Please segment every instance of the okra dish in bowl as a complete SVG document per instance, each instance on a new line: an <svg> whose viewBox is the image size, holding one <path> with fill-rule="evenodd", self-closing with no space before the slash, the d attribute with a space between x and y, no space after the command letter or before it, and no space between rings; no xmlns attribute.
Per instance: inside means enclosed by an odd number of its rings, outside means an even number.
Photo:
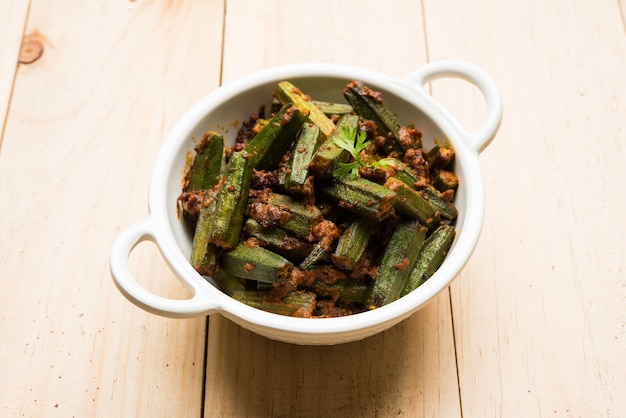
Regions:
<svg viewBox="0 0 626 418"><path fill-rule="evenodd" d="M149 197L150 216L123 231L114 244L110 262L112 275L120 291L136 305L156 314L181 318L220 313L247 329L277 340L301 344L334 344L365 338L394 325L417 310L450 284L467 262L477 242L483 220L485 194L477 157L493 138L500 124L502 108L496 85L482 70L463 62L448 61L426 65L400 81L365 69L328 64L301 64L268 69L220 87L189 110L165 140L153 172ZM460 77L476 85L485 98L488 116L481 129L469 133L425 91L427 82L440 77ZM135 245L144 240L154 241L171 268L194 295L188 300L173 300L152 294L140 285L129 271L128 259Z"/></svg>

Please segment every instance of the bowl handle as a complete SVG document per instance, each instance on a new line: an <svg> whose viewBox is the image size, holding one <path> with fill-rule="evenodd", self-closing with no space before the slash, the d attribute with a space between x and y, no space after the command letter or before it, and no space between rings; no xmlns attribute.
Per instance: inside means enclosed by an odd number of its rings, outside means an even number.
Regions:
<svg viewBox="0 0 626 418"><path fill-rule="evenodd" d="M498 89L493 79L483 70L471 64L460 61L440 61L424 65L406 77L403 81L409 84L414 84L426 93L430 99L431 95L423 87L430 81L445 77L454 77L463 79L475 85L480 91L486 101L487 114L485 122L479 130L472 132L465 131L451 115L445 109L441 108L445 115L460 132L464 134L473 150L480 153L487 147L494 137L500 125L502 117L502 100Z"/></svg>
<svg viewBox="0 0 626 418"><path fill-rule="evenodd" d="M138 244L144 241L153 241L162 252L163 241L159 238L158 229L150 218L148 218L130 226L119 235L113 245L110 255L110 270L114 281L120 292L135 304L149 312L168 317L179 318L189 318L208 314L217 308L209 292L210 284L201 282L193 283L183 279L179 274L178 277L193 294L192 298L180 300L165 298L152 293L140 285L131 273L129 267L129 258L132 251ZM188 263L182 263L179 267L192 269ZM177 271L170 265L171 271Z"/></svg>

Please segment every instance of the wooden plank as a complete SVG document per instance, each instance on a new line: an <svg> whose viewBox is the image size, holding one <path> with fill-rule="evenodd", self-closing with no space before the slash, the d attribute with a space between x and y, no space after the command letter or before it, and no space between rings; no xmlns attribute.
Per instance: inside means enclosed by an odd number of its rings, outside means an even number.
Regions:
<svg viewBox="0 0 626 418"><path fill-rule="evenodd" d="M333 346L302 346L271 341L244 329L221 317L210 317L205 416L233 417L248 416L286 416L303 417L326 416L350 416L355 413L362 416L460 416L460 411L451 331L448 295L446 291L430 304L405 321L387 331L361 341Z"/></svg>
<svg viewBox="0 0 626 418"><path fill-rule="evenodd" d="M187 107L219 84L223 2L117 2L68 0L64 2L33 0L26 33L38 33L46 51L33 65L19 67L0 158L0 182L3 186L0 213L0 264L2 268L0 351L1 362L0 401L3 416L175 416L201 416L206 319L174 320L152 316L129 303L116 289L107 269L110 246L121 229L147 216L147 186L154 159L166 133ZM132 256L132 268L141 282L155 293L175 298L187 296L151 245L143 243Z"/></svg>
<svg viewBox="0 0 626 418"><path fill-rule="evenodd" d="M626 416L626 360L622 354L626 351L626 277L624 273L626 240L625 203L620 195L626 175L623 119L626 114L626 40L617 2L479 2L425 1L430 55L433 60L456 57L480 64L496 78L503 93L505 109L503 126L495 142L481 155L488 196L486 222L481 242L463 275L452 287L452 302L458 357L463 416ZM463 94L443 83L434 86L434 95L466 121L480 122L470 90Z"/></svg>
<svg viewBox="0 0 626 418"><path fill-rule="evenodd" d="M328 62L359 66L397 77L405 76L427 61L421 9L419 3L403 0L394 2L394 7L381 7L380 3L370 0L359 2L358 6L350 2L331 2L327 0L309 3L280 0L261 2L246 0L228 1L228 9L224 47L223 80L227 81L257 70L278 65L306 62ZM241 30L246 32L237 32L229 28Z"/></svg>
<svg viewBox="0 0 626 418"><path fill-rule="evenodd" d="M460 412L448 292L444 293L431 304L391 330L363 341L328 347L305 347L275 342L246 331L221 316L213 316L210 322L207 367L205 417L278 416L460 416ZM363 1L356 8L353 3L331 1L307 2L263 1L228 1L225 41L223 80L228 81L261 68L290 63L321 61L361 66L398 77L403 77L427 61L420 5L410 1L397 1L394 8L381 7L378 1Z"/></svg>
<svg viewBox="0 0 626 418"><path fill-rule="evenodd" d="M18 61L23 32L28 13L29 1L17 0L8 0L0 3L0 45L2 45L0 52L0 147L2 143L2 136L7 108L9 103L12 90L14 77Z"/></svg>

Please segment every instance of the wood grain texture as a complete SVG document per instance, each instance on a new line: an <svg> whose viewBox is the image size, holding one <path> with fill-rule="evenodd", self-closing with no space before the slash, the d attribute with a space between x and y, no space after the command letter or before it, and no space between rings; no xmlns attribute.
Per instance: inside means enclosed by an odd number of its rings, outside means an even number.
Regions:
<svg viewBox="0 0 626 418"><path fill-rule="evenodd" d="M362 341L331 347L303 347L280 343L252 334L220 316L211 317L210 323L207 367L205 417L278 416L314 417L319 416L459 416L460 412L448 292L444 292L435 302L389 331ZM332 62L364 67L396 77L403 77L427 61L421 10L418 3L410 1L395 2L396 8L381 7L377 1L360 2L357 8L353 2L339 1L304 2L276 1L239 1L228 1L226 18L223 81L230 81L242 75L271 66L301 62Z"/></svg>
<svg viewBox="0 0 626 418"><path fill-rule="evenodd" d="M626 417L626 252L626 202L620 198L625 179L626 35L624 0L528 2L399 0L381 5L380 1L192 0L183 2L138 0L0 1L0 113L4 129L0 151L0 341L0 416L72 416L191 416L222 417L263 416ZM503 124L494 142L480 156L487 191L487 209L482 236L474 255L453 286L420 311L392 329L362 341L330 347L305 347L269 341L216 315L207 320L172 320L151 315L132 305L115 289L108 270L108 256L113 240L123 228L147 216L147 188L154 159L168 130L189 106L221 83L269 66L316 60L361 66L400 78L426 62L460 58L480 66L492 75L502 91L505 107ZM486 113L475 87L447 78L433 82L432 93L469 131L479 127ZM188 297L150 243L135 248L130 264L140 283L159 295L175 298ZM16 65L23 38L39 42L44 52L29 64Z"/></svg>
<svg viewBox="0 0 626 418"><path fill-rule="evenodd" d="M154 158L166 133L189 105L218 85L223 12L221 2L76 1L54 2L32 1L26 33L37 33L46 49L39 60L18 70L0 160L1 205L0 216L0 261L4 289L1 295L0 356L2 367L0 382L0 414L4 416L182 416L201 416L206 322L204 318L187 321L169 320L145 313L122 297L113 284L108 269L108 256L113 240L122 228L147 216L147 186ZM132 256L132 268L150 290L172 298L187 296L154 249L147 245Z"/></svg>
<svg viewBox="0 0 626 418"><path fill-rule="evenodd" d="M620 196L624 188L625 171L624 120L626 113L626 38L617 3L608 1L591 4L580 0L568 3L531 1L526 3L479 1L469 3L425 1L430 57L435 60L453 56L479 64L494 76L502 90L505 107L503 125L494 143L481 155L488 196L485 228L479 246L460 280L451 287L463 411L463 416L581 416L615 417L626 415L626 400L617 394L626 392L626 298L624 201ZM434 88L434 95L466 121L478 121L476 99L444 84ZM473 13L478 19L466 19Z"/></svg>
<svg viewBox="0 0 626 418"><path fill-rule="evenodd" d="M24 27L26 23L29 1L17 0L7 0L0 3L0 44L2 47L0 50L0 147L2 143L2 135L6 118L6 114L12 90L15 72L17 68Z"/></svg>
<svg viewBox="0 0 626 418"><path fill-rule="evenodd" d="M343 0L335 1L325 0L314 2L275 0L261 2L250 0L232 0L227 3L226 27L224 43L223 79L228 81L251 72L273 66L305 62L328 62L359 66L400 78L408 74L427 61L423 21L419 2L402 0L394 2L394 7L381 7L380 2L369 0L357 2Z"/></svg>
<svg viewBox="0 0 626 418"><path fill-rule="evenodd" d="M224 319L216 323L217 317L211 317L208 359L205 416L218 417L264 416L282 417L350 416L356 412L362 416L435 416L460 417L457 380L455 374L448 294L444 292L429 305L405 321L385 332L361 341L333 346L303 346L274 342L245 330Z"/></svg>

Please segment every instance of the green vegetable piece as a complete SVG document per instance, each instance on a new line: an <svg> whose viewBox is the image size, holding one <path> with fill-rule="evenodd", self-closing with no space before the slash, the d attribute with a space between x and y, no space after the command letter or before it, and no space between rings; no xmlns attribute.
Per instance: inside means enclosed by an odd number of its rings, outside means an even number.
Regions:
<svg viewBox="0 0 626 418"><path fill-rule="evenodd" d="M316 295L310 292L300 291L295 291L288 294L280 301L276 301L266 298L266 292L255 290L240 290L233 292L232 298L236 300L252 307L269 312L286 316L303 317L311 317L316 307Z"/></svg>
<svg viewBox="0 0 626 418"><path fill-rule="evenodd" d="M221 260L221 268L228 274L238 277L259 281L259 282L272 283L283 280L288 276L293 268L293 264L285 258L271 251L259 246L250 247L242 243L233 249L223 253Z"/></svg>
<svg viewBox="0 0 626 418"><path fill-rule="evenodd" d="M327 137L335 130L335 125L305 94L291 83L287 81L283 81L277 84L275 91L275 97L284 105L291 103L296 104L299 108L308 110L308 120L317 125L323 138Z"/></svg>
<svg viewBox="0 0 626 418"><path fill-rule="evenodd" d="M338 203L340 207L360 215L368 219L379 221L390 215L393 211L396 198L396 193L388 188L363 178L359 177L353 179L345 177L336 180L332 184L321 187L320 191Z"/></svg>
<svg viewBox="0 0 626 418"><path fill-rule="evenodd" d="M247 200L252 174L252 166L249 161L246 154L242 152L233 153L225 169L224 179L220 186L216 197L215 208L210 217L209 224L209 242L223 248L230 249L237 245L242 227L247 206Z"/></svg>
<svg viewBox="0 0 626 418"><path fill-rule="evenodd" d="M348 84L344 90L344 96L353 109L355 113L366 119L373 121L376 125L378 135L388 138L387 145L388 143L387 151L405 151L404 147L399 141L401 125L396 117L383 103L379 93L375 92L366 86L360 81L355 80Z"/></svg>
<svg viewBox="0 0 626 418"><path fill-rule="evenodd" d="M458 215L458 211L452 203L442 199L438 190L431 186L427 186L422 192L424 198L432 205L435 210L439 212L442 218L446 219L451 221L456 219Z"/></svg>
<svg viewBox="0 0 626 418"><path fill-rule="evenodd" d="M458 212L455 206L451 203L441 198L439 191L432 186L428 185L420 191L423 198L426 199L436 212L440 213L441 218L449 220L454 220L458 216ZM397 160L395 164L397 169L393 177L394 178L401 181L411 188L415 188L415 184L418 180L417 176L412 169L405 164Z"/></svg>
<svg viewBox="0 0 626 418"><path fill-rule="evenodd" d="M219 248L209 241L211 233L211 220L216 204L216 192L210 191L204 202L195 227L190 258L190 263L198 273L209 276L214 275L218 267Z"/></svg>
<svg viewBox="0 0 626 418"><path fill-rule="evenodd" d="M309 110L304 110L292 104L287 104L273 117L269 121L258 134L249 141L245 149L250 157L250 162L253 168L258 169L272 169L276 167L293 142L299 130L306 119Z"/></svg>
<svg viewBox="0 0 626 418"><path fill-rule="evenodd" d="M413 188L415 183L418 181L417 177L411 171L407 170L408 168L407 166L406 169L397 170L393 177L401 181L407 185Z"/></svg>
<svg viewBox="0 0 626 418"><path fill-rule="evenodd" d="M217 273L215 277L219 285L221 290L228 295L232 296L234 292L244 290L246 290L245 279L239 278L222 270Z"/></svg>
<svg viewBox="0 0 626 418"><path fill-rule="evenodd" d="M330 297L334 300L337 300L346 303L360 303L365 304L369 293L369 286L361 282L347 278L345 279L340 279L331 284L325 282L321 280L317 279L309 289L321 297Z"/></svg>
<svg viewBox="0 0 626 418"><path fill-rule="evenodd" d="M441 169L436 171L432 176L432 185L438 190L442 192L449 190L456 190L458 186L458 178L453 172L446 170Z"/></svg>
<svg viewBox="0 0 626 418"><path fill-rule="evenodd" d="M339 239L334 253L332 256L333 263L338 267L344 270L352 270L363 254L369 242L370 237L374 229L371 222L365 219L360 219L351 223L342 234Z"/></svg>
<svg viewBox="0 0 626 418"><path fill-rule="evenodd" d="M183 191L186 192L211 189L218 183L219 177L223 167L224 145L223 137L219 134L214 132L208 132L203 135L201 140L195 148L196 153L192 165L189 169Z"/></svg>
<svg viewBox="0 0 626 418"><path fill-rule="evenodd" d="M300 200L291 196L275 193L270 193L267 203L278 207L283 208L289 212L290 216L288 220L280 225L280 228L292 233L297 236L311 241L313 240L312 233L313 228L324 219L320 210L315 205L306 205Z"/></svg>
<svg viewBox="0 0 626 418"><path fill-rule="evenodd" d="M337 168L337 163L342 162L347 162L351 156L350 152L343 148L339 147L335 141L337 137L344 136L343 129L344 126L356 135L358 125L359 117L352 114L345 114L339 120L335 129L331 135L322 142L314 156L310 166L311 172L321 179L327 179L332 178L333 170ZM354 137L350 139L354 141Z"/></svg>
<svg viewBox="0 0 626 418"><path fill-rule="evenodd" d="M317 150L320 140L320 130L317 125L310 123L304 123L295 143L293 148L289 165L289 171L285 174L284 186L286 190L292 193L300 193L309 175L309 166L312 160L314 154Z"/></svg>
<svg viewBox="0 0 626 418"><path fill-rule="evenodd" d="M437 169L441 168L445 169L450 166L453 162L455 157L455 153L453 148L449 145L436 144L427 152L427 160L428 164L431 169L437 168Z"/></svg>
<svg viewBox="0 0 626 418"><path fill-rule="evenodd" d="M407 279L401 294L402 297L416 289L435 273L435 272L442 264L453 242L456 232L453 226L442 224L429 236L420 252L414 265Z"/></svg>
<svg viewBox="0 0 626 418"><path fill-rule="evenodd" d="M397 196L394 206L397 212L406 216L419 220L421 224L432 230L440 223L440 216L432 205L415 189L396 178L390 177L385 181L385 187L395 192Z"/></svg>
<svg viewBox="0 0 626 418"><path fill-rule="evenodd" d="M259 282L257 280L256 285L256 289L262 291L266 291L274 288L274 284L273 283Z"/></svg>
<svg viewBox="0 0 626 418"><path fill-rule="evenodd" d="M396 229L393 234L383 256L377 276L373 283L370 294L368 298L368 305L371 309L388 304L398 299L405 285L407 278L411 272L425 239L426 233L426 229L420 225L417 221L412 220L400 224Z"/></svg>
<svg viewBox="0 0 626 418"><path fill-rule="evenodd" d="M351 105L344 103L340 103L324 101L320 101L312 100L312 103L319 109L327 116L337 115L341 115L354 112Z"/></svg>
<svg viewBox="0 0 626 418"><path fill-rule="evenodd" d="M303 260L313 251L314 244L299 238L280 228L265 228L252 218L248 218L245 223L244 228L244 232L258 240L260 245L269 249L290 259Z"/></svg>
<svg viewBox="0 0 626 418"><path fill-rule="evenodd" d="M306 258L302 262L298 267L302 270L307 270L317 263L322 260L327 256L328 252L326 248L319 242L314 245L312 250Z"/></svg>
<svg viewBox="0 0 626 418"><path fill-rule="evenodd" d="M395 172L393 175L393 177L401 181L409 186L413 187L418 180L418 176L414 169L399 160L395 158L388 158L389 164L395 168Z"/></svg>

